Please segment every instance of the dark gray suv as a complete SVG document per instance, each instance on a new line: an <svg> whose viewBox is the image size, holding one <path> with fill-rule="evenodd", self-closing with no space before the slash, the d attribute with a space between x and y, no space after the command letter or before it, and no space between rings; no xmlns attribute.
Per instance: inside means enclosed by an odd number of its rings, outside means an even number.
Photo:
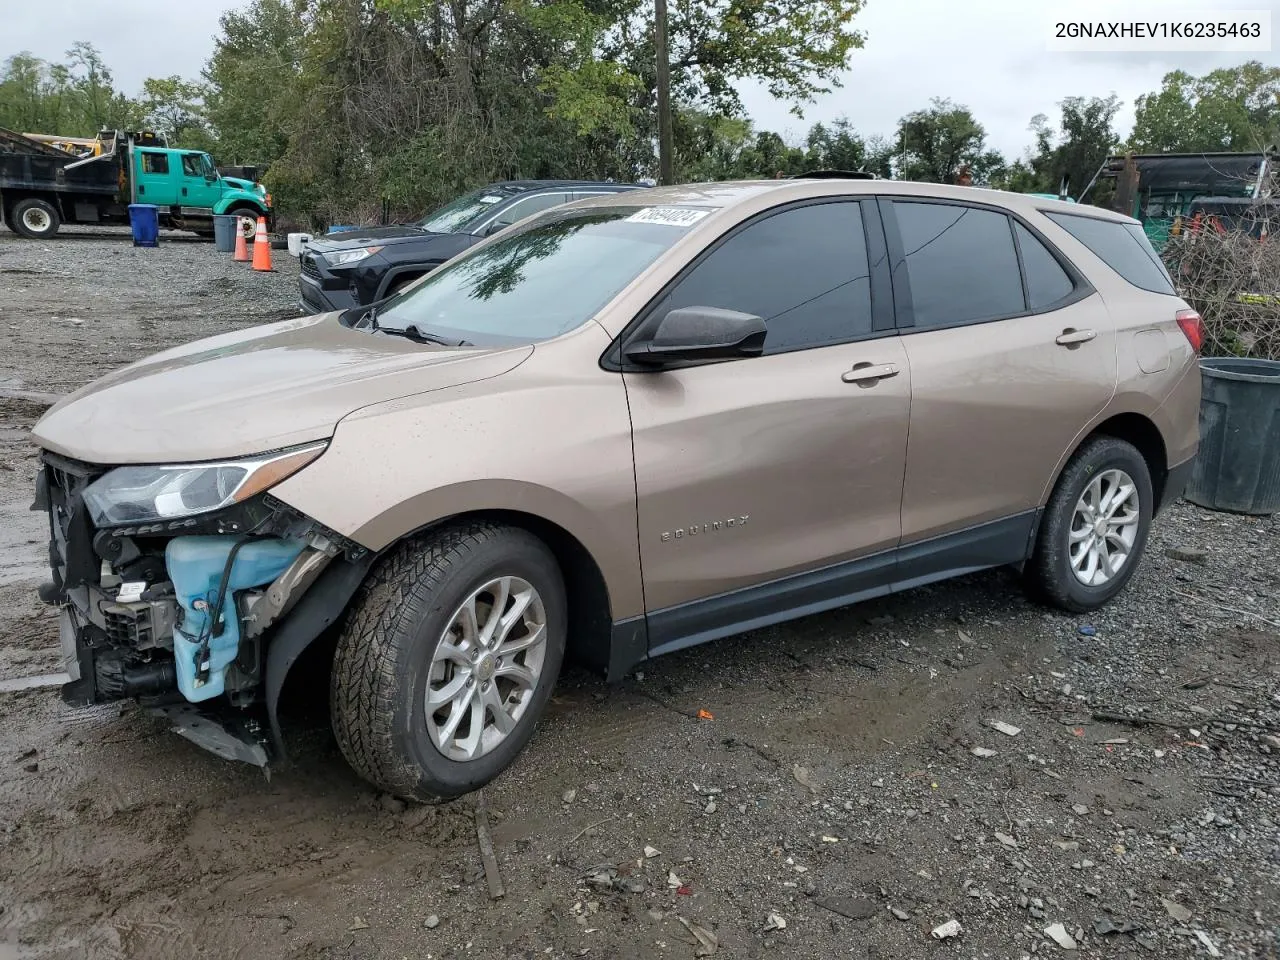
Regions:
<svg viewBox="0 0 1280 960"><path fill-rule="evenodd" d="M561 180L525 180L493 183L473 192L462 195L415 223L365 228L332 235L311 242L301 257L300 308L308 314L347 309L383 299L486 237L530 215L576 200L642 188L635 184Z"/></svg>

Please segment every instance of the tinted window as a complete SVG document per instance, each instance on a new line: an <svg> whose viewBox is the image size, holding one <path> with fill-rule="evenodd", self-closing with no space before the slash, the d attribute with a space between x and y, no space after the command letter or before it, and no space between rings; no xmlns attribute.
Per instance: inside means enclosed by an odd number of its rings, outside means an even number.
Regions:
<svg viewBox="0 0 1280 960"><path fill-rule="evenodd" d="M534 214L568 202L570 198L568 193L561 192L538 194L521 198L499 213L493 223L504 226L509 225Z"/></svg>
<svg viewBox="0 0 1280 960"><path fill-rule="evenodd" d="M458 197L417 222L417 226L428 232L447 233L458 232L471 223L490 213L496 204L501 203L513 193L509 186L495 185Z"/></svg>
<svg viewBox="0 0 1280 960"><path fill-rule="evenodd" d="M1127 281L1137 287L1156 293L1173 294L1174 288L1168 273L1154 251L1140 225L1058 213L1045 214L1082 243Z"/></svg>
<svg viewBox="0 0 1280 960"><path fill-rule="evenodd" d="M586 323L593 315L684 234L696 219L680 225L641 219L646 209L632 206L548 212L469 255L438 268L415 287L389 300L377 314L378 327L401 331L412 325L423 333L485 345L533 342L553 337Z"/></svg>
<svg viewBox="0 0 1280 960"><path fill-rule="evenodd" d="M1070 295L1074 289L1074 284L1064 269L1039 239L1022 225L1015 222L1014 227L1021 255L1030 309L1037 310L1042 309Z"/></svg>
<svg viewBox="0 0 1280 960"><path fill-rule="evenodd" d="M143 160L143 169L144 173L153 174L166 174L168 171L168 155L161 153L143 152L142 156Z"/></svg>
<svg viewBox="0 0 1280 960"><path fill-rule="evenodd" d="M963 206L897 201L893 204L904 250L916 329L949 326L1018 314L1026 311L1022 283L1008 218L1004 214Z"/></svg>
<svg viewBox="0 0 1280 960"><path fill-rule="evenodd" d="M670 292L655 311L660 316L673 309L690 306L706 306L736 310L764 318L768 326L765 354L843 342L872 330L868 260L859 205L853 201L806 206L784 211L747 226L713 251Z"/></svg>

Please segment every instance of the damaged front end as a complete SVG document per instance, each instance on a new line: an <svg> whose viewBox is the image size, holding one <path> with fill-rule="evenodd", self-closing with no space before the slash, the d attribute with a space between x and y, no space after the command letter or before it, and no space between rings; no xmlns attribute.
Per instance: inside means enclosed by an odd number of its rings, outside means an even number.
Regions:
<svg viewBox="0 0 1280 960"><path fill-rule="evenodd" d="M326 444L317 443L238 460L174 466L94 466L44 451L33 506L49 515L52 580L41 588L42 599L61 608L59 633L68 675L62 694L69 703L84 705L131 698L171 719L177 732L221 756L265 766L273 752L282 753L275 710L285 675L303 649L341 614L372 559L369 552L273 498L266 490L320 456ZM261 721L265 713L274 737L268 739Z"/></svg>

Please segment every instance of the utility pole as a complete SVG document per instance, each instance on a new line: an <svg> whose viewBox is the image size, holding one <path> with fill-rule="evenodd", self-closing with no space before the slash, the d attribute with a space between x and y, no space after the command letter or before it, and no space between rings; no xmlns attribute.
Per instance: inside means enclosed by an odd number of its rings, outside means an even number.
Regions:
<svg viewBox="0 0 1280 960"><path fill-rule="evenodd" d="M655 37L659 155L659 183L663 185L671 184L674 180L673 163L673 145L672 118L670 100L670 82L667 25L667 0L655 0Z"/></svg>

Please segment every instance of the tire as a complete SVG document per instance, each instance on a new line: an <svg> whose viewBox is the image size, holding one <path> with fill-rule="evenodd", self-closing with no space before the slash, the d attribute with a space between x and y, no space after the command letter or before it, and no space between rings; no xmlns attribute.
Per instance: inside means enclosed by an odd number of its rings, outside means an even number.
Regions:
<svg viewBox="0 0 1280 960"><path fill-rule="evenodd" d="M56 235L61 224L61 218L56 208L46 201L38 198L25 198L13 203L8 212L8 224L15 233L29 239L49 239Z"/></svg>
<svg viewBox="0 0 1280 960"><path fill-rule="evenodd" d="M227 215L250 219L254 222L252 227L248 226L241 222L240 228L246 240L252 240L255 234L258 217L264 216L263 212L254 206L242 205L226 210Z"/></svg>
<svg viewBox="0 0 1280 960"><path fill-rule="evenodd" d="M1154 506L1150 470L1144 458L1134 446L1117 438L1100 435L1088 439L1068 461L1045 508L1034 553L1026 569L1027 588L1033 597L1068 612L1079 613L1094 610L1106 604L1125 587L1141 560L1149 532ZM1112 519L1133 517L1132 521L1108 528L1101 542L1113 556L1125 549L1125 558L1117 570L1108 574L1108 567L1100 563L1090 564L1088 545L1097 541L1083 513L1076 515L1087 489L1097 506L1107 506L1112 483L1127 475L1134 489L1117 504ZM1073 548L1081 559L1079 574L1073 560ZM1073 546L1073 532L1085 535ZM1137 510L1128 506L1136 495Z"/></svg>
<svg viewBox="0 0 1280 960"><path fill-rule="evenodd" d="M434 531L426 538L404 542L379 561L364 584L337 642L330 687L333 728L343 756L360 776L396 797L427 802L453 798L482 787L501 773L527 744L552 692L565 653L567 606L562 577L552 552L526 530L475 522ZM513 727L501 737L491 705L480 706L483 734L474 756L447 755L434 737L443 736L455 709L464 715L447 744L456 751L476 733L474 700L484 691L510 705L512 678L488 673L493 666L506 671L512 664L490 657L433 662L447 635L469 599L482 631L494 602L491 593L474 602L475 592L501 577L513 580L509 611L524 593L516 581L523 581L540 599L542 630L540 670L532 668L538 645L514 656L537 679L521 698ZM449 699L429 715L425 695L456 683L469 699ZM538 619L538 603L530 602L504 636L515 639L530 632L527 621ZM470 649L464 637L454 649Z"/></svg>

